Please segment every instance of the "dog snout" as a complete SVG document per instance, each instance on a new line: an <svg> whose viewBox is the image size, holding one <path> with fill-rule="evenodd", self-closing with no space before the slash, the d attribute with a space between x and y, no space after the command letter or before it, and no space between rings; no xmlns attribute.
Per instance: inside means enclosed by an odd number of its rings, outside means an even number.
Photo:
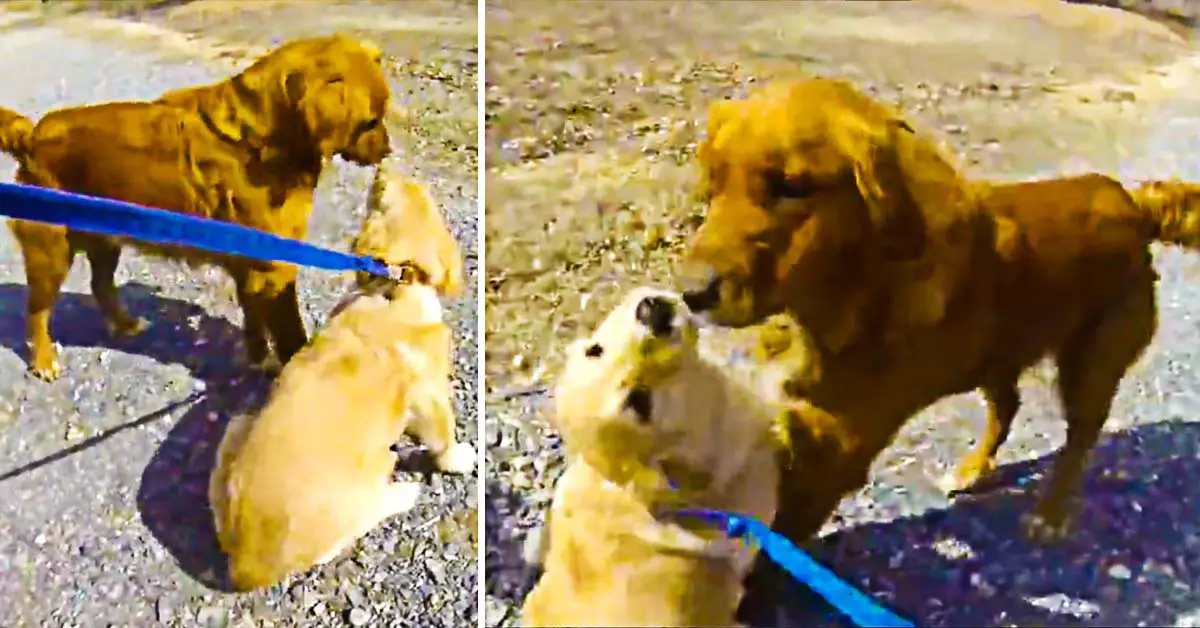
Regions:
<svg viewBox="0 0 1200 628"><path fill-rule="evenodd" d="M683 286L682 299L686 306L696 313L701 313L713 309L719 304L720 294L720 279L715 273L710 272L702 279L696 280Z"/></svg>
<svg viewBox="0 0 1200 628"><path fill-rule="evenodd" d="M656 336L669 336L672 332L676 311L676 304L662 296L649 296L640 301L636 309L635 316L638 321L644 325Z"/></svg>

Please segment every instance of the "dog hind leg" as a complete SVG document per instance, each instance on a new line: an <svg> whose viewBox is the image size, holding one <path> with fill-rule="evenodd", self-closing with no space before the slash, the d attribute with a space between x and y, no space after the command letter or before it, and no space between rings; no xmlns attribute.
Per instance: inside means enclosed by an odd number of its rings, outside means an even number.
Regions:
<svg viewBox="0 0 1200 628"><path fill-rule="evenodd" d="M28 288L26 331L26 338L30 352L29 371L40 379L48 382L57 379L61 373L61 366L58 360L58 351L49 332L51 313L71 266L74 257L65 228L24 221L15 220L9 222L10 228L22 251Z"/></svg>
<svg viewBox="0 0 1200 628"><path fill-rule="evenodd" d="M91 270L91 279L90 286L94 297L106 320L106 324L111 337L127 337L134 336L145 330L148 324L145 319L133 317L120 301L115 281L115 273L119 262L121 251L120 245L106 238L72 232L68 236L73 249L82 249L86 253Z"/></svg>
<svg viewBox="0 0 1200 628"><path fill-rule="evenodd" d="M1064 347L1057 357L1060 393L1068 426L1066 442L1058 455L1034 513L1023 518L1022 525L1025 538L1034 541L1050 541L1062 538L1068 531L1069 501L1101 432L1119 383L1127 370L1139 357L1154 335L1157 323L1153 280L1146 280L1136 285L1123 300L1104 312L1095 325L1088 327Z"/></svg>
<svg viewBox="0 0 1200 628"><path fill-rule="evenodd" d="M1019 409L1020 401L1016 377L1001 379L999 383L985 385L982 389L988 404L987 424L985 434L976 445L960 462L955 472L944 479L942 487L947 493L951 493L969 490L975 486L978 480L994 469L995 464L994 457L1009 435L1013 421Z"/></svg>

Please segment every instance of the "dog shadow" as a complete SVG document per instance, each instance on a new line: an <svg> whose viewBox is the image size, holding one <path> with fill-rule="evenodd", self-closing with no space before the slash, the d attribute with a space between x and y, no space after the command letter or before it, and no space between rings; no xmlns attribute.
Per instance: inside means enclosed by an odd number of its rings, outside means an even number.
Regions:
<svg viewBox="0 0 1200 628"><path fill-rule="evenodd" d="M532 531L511 529L504 523L513 521L515 514L526 511L525 500L512 487L490 480L485 485L485 590L489 595L518 606L533 587L540 574L540 565L532 564L527 560L525 547L527 535ZM498 624L492 618L488 618L489 626Z"/></svg>
<svg viewBox="0 0 1200 628"><path fill-rule="evenodd" d="M1200 605L1200 423L1174 422L1143 425L1108 435L1094 451L1070 537L1058 543L1039 545L1023 541L1019 533L1019 516L1032 510L1036 497L1032 480L1048 473L1055 455L1002 467L983 491L958 498L949 508L917 516L849 528L819 540L812 554L847 580L919 626L991 626L1014 625L1069 626L1173 625ZM756 626L849 626L822 600L769 564L758 564L754 576L768 585L747 592L741 618Z"/></svg>
<svg viewBox="0 0 1200 628"><path fill-rule="evenodd" d="M217 543L207 491L216 451L231 415L253 411L260 405L270 382L265 378L249 371L237 358L242 355L242 329L224 319L212 316L195 303L162 297L157 286L128 281L119 288L122 301L134 316L144 317L151 323L143 333L131 338L111 338L91 296L78 293L62 292L53 311L51 334L57 343L71 347L101 347L148 357L162 364L183 364L203 385L202 390L157 411L109 429L80 443L0 476L0 480L20 475L101 443L119 433L170 415L182 407L188 408L157 447L143 473L135 501L143 523L185 573L203 585L219 591L228 591L225 558ZM28 361L23 329L26 289L23 284L0 284L0 343Z"/></svg>
<svg viewBox="0 0 1200 628"><path fill-rule="evenodd" d="M203 308L193 303L161 296L159 286L127 281L119 287L121 300L133 316L145 318L151 323L146 330L134 337L114 338L109 334L93 297L85 293L61 292L53 310L50 333L54 341L65 347L106 348L147 357L164 364L181 364L206 383L242 369L234 363L242 337L242 330L227 320L209 315ZM0 284L0 343L27 362L30 356L24 335L24 326L27 289L24 284ZM192 327L184 322L197 321Z"/></svg>
<svg viewBox="0 0 1200 628"><path fill-rule="evenodd" d="M216 454L230 419L238 414L254 412L264 401L269 384L265 379L255 374L209 386L204 395L176 423L156 450L143 472L137 496L137 507L143 521L155 538L172 556L183 571L207 588L223 592L233 592L227 577L228 565L217 539L208 492L211 474L216 462Z"/></svg>

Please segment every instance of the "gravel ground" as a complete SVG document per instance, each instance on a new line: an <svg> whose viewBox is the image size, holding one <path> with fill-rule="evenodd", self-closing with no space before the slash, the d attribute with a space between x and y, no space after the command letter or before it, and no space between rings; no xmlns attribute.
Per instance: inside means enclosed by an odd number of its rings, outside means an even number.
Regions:
<svg viewBox="0 0 1200 628"><path fill-rule="evenodd" d="M265 381L246 377L240 360L240 316L227 282L217 270L192 272L165 261L149 260L127 250L118 274L123 298L133 312L151 320L150 330L132 342L108 341L88 292L86 263L75 264L55 313L53 334L63 347L66 375L50 386L25 376L23 360L24 275L17 248L6 231L0 237L0 509L0 605L4 626L268 626L272 625L465 626L477 622L476 477L430 476L419 507L372 532L352 553L317 572L255 594L228 596L205 587L218 560L204 493L213 454L229 415L252 408L262 397ZM55 106L112 100L153 98L167 89L218 79L224 72L107 38L97 39L50 25L0 29L0 102L34 116ZM436 142L413 142L399 160L434 189L467 256L468 286L477 280L476 186L473 172L447 167ZM341 250L360 222L369 170L338 163L318 190L309 240ZM455 333L457 372L455 399L461 439L474 443L477 432L477 303L473 295L448 306ZM301 298L311 331L316 329L347 287L343 280L324 271L305 270L300 277ZM419 107L425 87L421 78L397 79L393 85L398 100ZM4 178L10 179L14 164L5 157Z"/></svg>
<svg viewBox="0 0 1200 628"><path fill-rule="evenodd" d="M815 555L850 580L922 626L1041 626L1200 625L1200 481L1200 392L1200 303L1200 254L1154 245L1159 283L1160 327L1153 345L1124 380L1083 490L1086 495L1073 538L1052 548L1026 545L1017 534L1017 518L1033 504L1026 488L1046 473L1066 433L1053 385L1053 369L1044 365L1028 373L1022 383L1023 407L1013 432L999 456L1003 468L988 491L950 503L934 485L968 449L984 425L984 407L977 394L946 399L916 417L876 464L870 485L846 499L813 548ZM507 382L489 376L486 430L489 469L485 509L487 626L517 626L517 610L536 575L523 559L526 542L537 532L561 466L561 443L539 416L551 409L546 387L519 374ZM1052 161L1040 159L1001 169L983 159L990 176L1013 178L1095 168L1118 174L1127 181L1175 175L1200 181L1194 157L1200 150L1200 101L1177 97L1158 107L1144 109L1145 133L1132 156L1078 153ZM826 626L847 624L800 586L784 581L770 566L760 565L772 586L749 591L744 617L756 626ZM1002 154L1006 165L1021 153L998 142L980 123L947 129L956 148L969 154ZM956 108L970 98L960 90L930 107ZM1033 80L1010 68L992 77L998 83ZM1049 107L1025 104L1030 116L1053 116ZM627 286L604 280L602 292L619 292ZM892 95L886 77L875 77L882 92ZM1096 123L1093 133L1114 132ZM819 67L838 67L834 57ZM1043 131L1052 139L1058 128Z"/></svg>

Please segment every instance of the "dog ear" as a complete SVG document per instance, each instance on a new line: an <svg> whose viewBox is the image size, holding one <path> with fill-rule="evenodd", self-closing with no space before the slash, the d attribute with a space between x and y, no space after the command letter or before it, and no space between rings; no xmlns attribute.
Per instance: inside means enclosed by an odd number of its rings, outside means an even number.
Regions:
<svg viewBox="0 0 1200 628"><path fill-rule="evenodd" d="M707 142L713 141L721 127L731 118L733 113L738 105L735 101L725 100L716 101L709 105L707 112Z"/></svg>
<svg viewBox="0 0 1200 628"><path fill-rule="evenodd" d="M908 187L914 178L923 176L911 162L908 145L915 140L911 126L906 121L893 116L877 120L869 120L856 116L854 120L841 120L843 128L850 127L853 137L842 143L843 149L853 162L853 171L859 191L868 208L871 223L885 257L892 261L910 261L918 258L924 253L927 237L924 213Z"/></svg>
<svg viewBox="0 0 1200 628"><path fill-rule="evenodd" d="M296 106L300 113L310 136L318 145L322 157L327 159L331 157L347 143L350 134L346 82L338 77L322 81L320 85L305 84L301 89L301 94Z"/></svg>
<svg viewBox="0 0 1200 628"><path fill-rule="evenodd" d="M387 187L387 179L383 164L378 164L375 167L368 193L366 207L368 216L379 214L384 210L383 200Z"/></svg>
<svg viewBox="0 0 1200 628"><path fill-rule="evenodd" d="M283 74L281 78L280 83L280 91L286 103L293 108L297 107L304 98L306 90L307 84L305 73L302 69L293 69Z"/></svg>
<svg viewBox="0 0 1200 628"><path fill-rule="evenodd" d="M377 43L371 40L364 39L357 42L371 61L377 65L382 65L383 57L383 51Z"/></svg>
<svg viewBox="0 0 1200 628"><path fill-rule="evenodd" d="M456 250L449 252L449 263L445 265L443 279L441 283L437 288L442 295L450 297L456 297L461 295L463 291L463 275L461 255Z"/></svg>

